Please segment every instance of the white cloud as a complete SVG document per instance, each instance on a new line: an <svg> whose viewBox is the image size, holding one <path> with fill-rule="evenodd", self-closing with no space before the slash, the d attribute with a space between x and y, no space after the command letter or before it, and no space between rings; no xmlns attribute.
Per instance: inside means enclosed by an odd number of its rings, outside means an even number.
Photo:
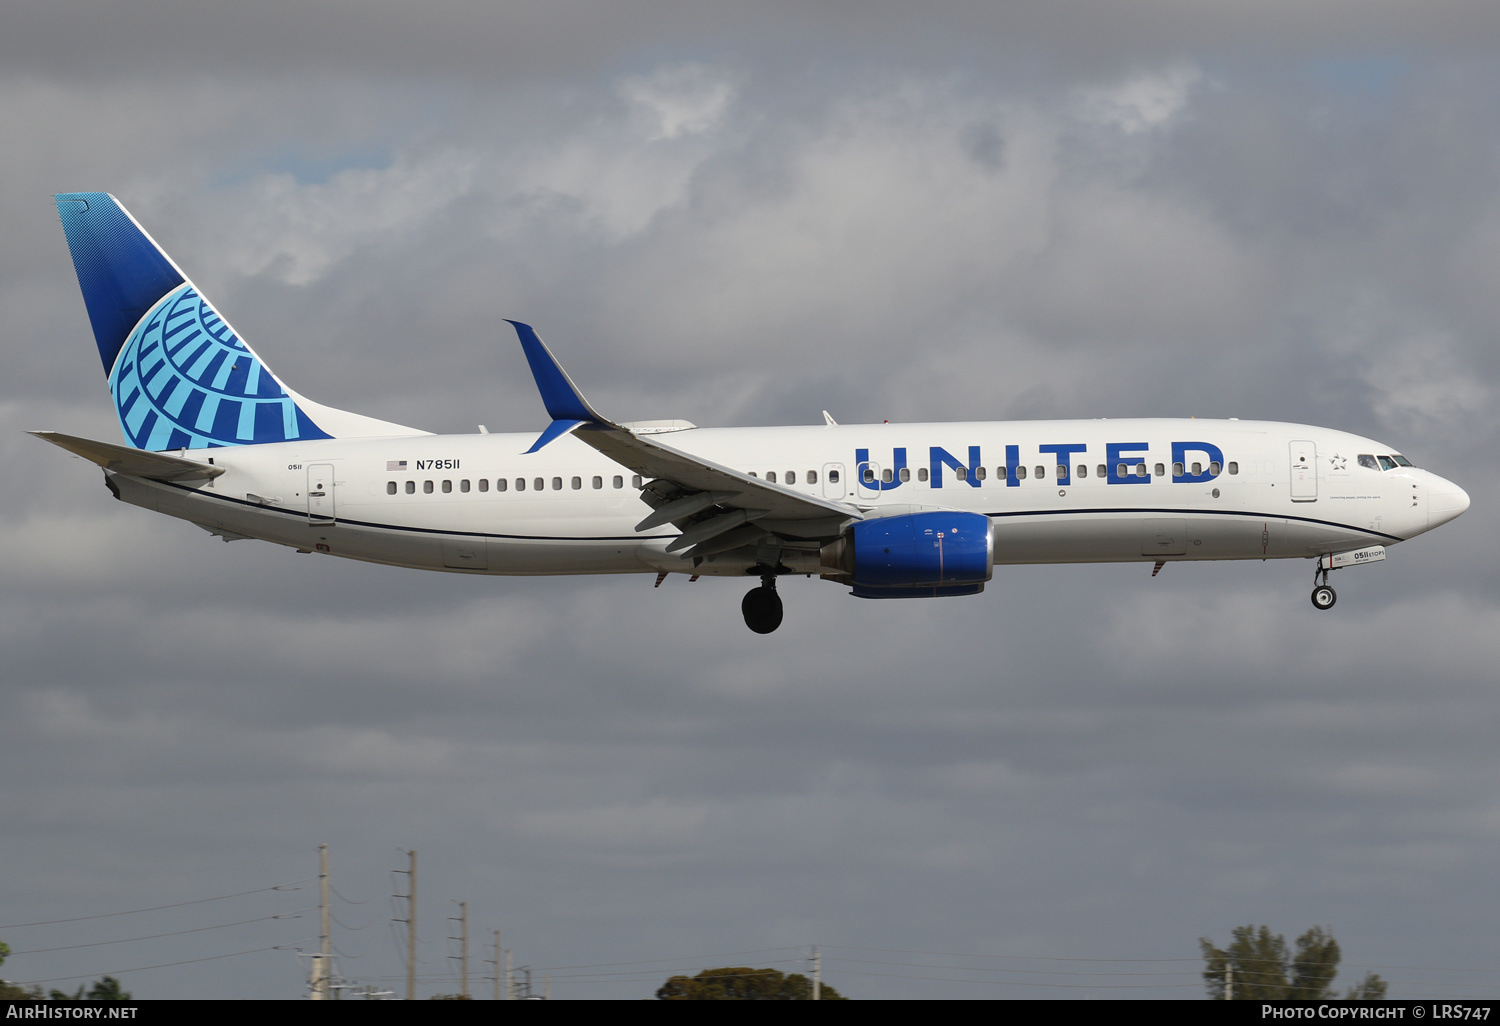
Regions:
<svg viewBox="0 0 1500 1026"><path fill-rule="evenodd" d="M1141 73L1113 86L1093 88L1081 91L1078 106L1080 116L1087 121L1116 128L1131 135L1167 126L1186 109L1192 91L1203 79L1201 71L1195 67L1183 66L1160 71Z"/></svg>
<svg viewBox="0 0 1500 1026"><path fill-rule="evenodd" d="M647 131L648 141L669 140L710 131L719 125L734 98L734 86L719 72L700 63L660 68L648 75L626 77L616 87L621 97L638 107L651 126Z"/></svg>

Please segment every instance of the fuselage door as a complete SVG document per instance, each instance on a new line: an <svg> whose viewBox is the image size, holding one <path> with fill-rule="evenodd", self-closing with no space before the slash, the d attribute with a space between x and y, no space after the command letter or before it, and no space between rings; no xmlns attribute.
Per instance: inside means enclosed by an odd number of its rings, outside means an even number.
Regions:
<svg viewBox="0 0 1500 1026"><path fill-rule="evenodd" d="M1316 501L1318 497L1316 444L1309 440L1294 440L1289 443L1291 500L1295 502L1305 502Z"/></svg>
<svg viewBox="0 0 1500 1026"><path fill-rule="evenodd" d="M823 479L823 494L825 498L834 499L843 499L846 494L846 485L844 481L844 465L840 463L824 464L822 471Z"/></svg>
<svg viewBox="0 0 1500 1026"><path fill-rule="evenodd" d="M334 467L329 464L310 464L307 468L307 496L309 521L313 523L332 523L335 519L335 494Z"/></svg>
<svg viewBox="0 0 1500 1026"><path fill-rule="evenodd" d="M878 498L881 492L880 484L882 471L880 465L872 460L856 465L856 495L860 498Z"/></svg>

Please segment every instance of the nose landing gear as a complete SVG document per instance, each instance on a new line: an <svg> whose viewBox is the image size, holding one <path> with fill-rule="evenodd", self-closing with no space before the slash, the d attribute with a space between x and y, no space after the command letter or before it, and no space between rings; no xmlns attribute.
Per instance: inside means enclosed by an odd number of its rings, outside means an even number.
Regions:
<svg viewBox="0 0 1500 1026"><path fill-rule="evenodd" d="M747 627L757 634L771 634L781 625L783 618L783 604L776 589L774 572L762 575L761 585L748 592L742 600L742 611Z"/></svg>
<svg viewBox="0 0 1500 1026"><path fill-rule="evenodd" d="M1320 610L1326 610L1333 607L1337 598L1335 590L1325 582L1314 587L1311 596L1311 600L1314 607Z"/></svg>

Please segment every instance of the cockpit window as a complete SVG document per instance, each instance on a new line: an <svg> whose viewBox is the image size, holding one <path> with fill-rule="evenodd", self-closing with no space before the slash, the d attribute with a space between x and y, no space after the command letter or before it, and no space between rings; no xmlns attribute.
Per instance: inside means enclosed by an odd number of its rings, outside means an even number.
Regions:
<svg viewBox="0 0 1500 1026"><path fill-rule="evenodd" d="M1397 465L1404 467L1412 467L1413 465L1410 461L1400 454L1391 454L1391 457Z"/></svg>
<svg viewBox="0 0 1500 1026"><path fill-rule="evenodd" d="M1382 470L1390 470L1395 469L1396 463L1388 455L1379 455L1378 457L1380 464Z"/></svg>
<svg viewBox="0 0 1500 1026"><path fill-rule="evenodd" d="M1374 470L1380 469L1373 454L1359 454L1357 457L1358 464L1362 467Z"/></svg>

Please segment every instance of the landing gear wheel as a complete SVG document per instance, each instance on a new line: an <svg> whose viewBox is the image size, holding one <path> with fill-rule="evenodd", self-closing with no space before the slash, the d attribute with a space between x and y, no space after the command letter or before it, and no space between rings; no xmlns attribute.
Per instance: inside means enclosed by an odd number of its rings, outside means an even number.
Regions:
<svg viewBox="0 0 1500 1026"><path fill-rule="evenodd" d="M763 585L748 592L742 600L742 611L747 627L757 634L771 634L781 625L783 618L783 604L774 586Z"/></svg>
<svg viewBox="0 0 1500 1026"><path fill-rule="evenodd" d="M1324 584L1314 588L1311 595L1312 604L1319 610L1327 610L1334 606L1337 596L1333 588Z"/></svg>

